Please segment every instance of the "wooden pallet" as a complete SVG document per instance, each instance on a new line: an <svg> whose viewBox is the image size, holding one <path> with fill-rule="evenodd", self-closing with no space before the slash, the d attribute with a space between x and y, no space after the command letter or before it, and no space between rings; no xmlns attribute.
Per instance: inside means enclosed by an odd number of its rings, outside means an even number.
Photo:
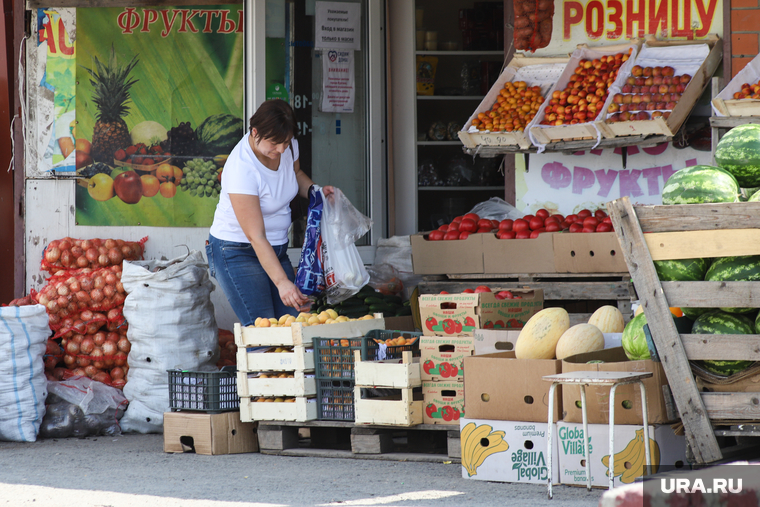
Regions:
<svg viewBox="0 0 760 507"><path fill-rule="evenodd" d="M310 456L393 460L408 461L459 462L461 455L458 427L424 424L413 427L398 427L357 425L352 422L334 421L311 421L303 423L275 421L260 421L258 425L259 448L261 453L288 456Z"/></svg>
<svg viewBox="0 0 760 507"><path fill-rule="evenodd" d="M669 206L633 206L627 197L610 202L607 206L647 318L648 324L685 429L687 442L696 462L709 463L721 460L722 454L712 425L723 421L734 420L760 421L760 404L757 393L700 393L688 360L760 360L760 349L757 345L757 335L711 335L708 341L703 335L679 334L668 307L760 307L760 282L660 282L652 260L659 260L756 254L760 253L760 243L749 238L757 237L757 217L760 213L760 203L730 203Z"/></svg>

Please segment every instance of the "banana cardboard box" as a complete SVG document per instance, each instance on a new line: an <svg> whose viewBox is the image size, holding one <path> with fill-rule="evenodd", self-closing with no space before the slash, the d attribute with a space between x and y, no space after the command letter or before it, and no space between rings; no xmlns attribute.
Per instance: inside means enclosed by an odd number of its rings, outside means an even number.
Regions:
<svg viewBox="0 0 760 507"><path fill-rule="evenodd" d="M462 477L468 479L500 482L546 484L548 479L547 440L548 423L535 423L461 418L460 423L460 430ZM559 484L559 472L558 451L555 445L552 461L552 476L554 484ZM552 428L552 438L556 442L556 423Z"/></svg>
<svg viewBox="0 0 760 507"><path fill-rule="evenodd" d="M641 425L615 425L614 487L632 483L644 474L645 454L644 431ZM584 443L582 423L569 423L559 420L557 427L559 458L559 479L562 484L581 486L586 486L586 478L583 447ZM663 465L679 467L687 466L685 454L685 438L674 434L673 429L668 425L649 425L649 432L651 457L654 473ZM609 460L609 432L607 424L588 424L589 444L592 485L605 488L609 486L608 470Z"/></svg>

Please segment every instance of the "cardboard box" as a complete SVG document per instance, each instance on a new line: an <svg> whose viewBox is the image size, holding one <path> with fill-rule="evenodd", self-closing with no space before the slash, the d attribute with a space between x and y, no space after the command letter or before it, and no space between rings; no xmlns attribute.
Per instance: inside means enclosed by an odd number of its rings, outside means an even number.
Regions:
<svg viewBox="0 0 760 507"><path fill-rule="evenodd" d="M469 336L445 337L421 336L420 341L420 350L421 380L426 381L462 381L464 372L464 359L474 353L474 338Z"/></svg>
<svg viewBox="0 0 760 507"><path fill-rule="evenodd" d="M198 454L213 455L258 452L258 442L254 422L241 422L239 411L216 414L181 412L170 412L164 413L164 452L173 453L194 452Z"/></svg>
<svg viewBox="0 0 760 507"><path fill-rule="evenodd" d="M483 274L483 249L482 238L486 234L472 234L466 240L446 241L430 241L426 239L428 235L420 234L411 235L413 270L415 274Z"/></svg>
<svg viewBox="0 0 760 507"><path fill-rule="evenodd" d="M542 289L531 290L515 289L509 289L515 295L520 295L522 299L496 299L494 294L489 292L481 293L479 305L476 309L476 313L479 314L480 327L486 329L521 329L534 314L543 309L544 298Z"/></svg>
<svg viewBox="0 0 760 507"><path fill-rule="evenodd" d="M474 332L474 355L479 355L510 351L514 350L515 345L520 331L499 330L491 329L476 329Z"/></svg>
<svg viewBox="0 0 760 507"><path fill-rule="evenodd" d="M423 421L426 424L436 424L459 425L460 418L464 416L464 386L462 381L426 381L422 383L423 403L424 410Z"/></svg>
<svg viewBox="0 0 760 507"><path fill-rule="evenodd" d="M452 294L433 294L421 295L419 299L420 314L424 335L451 336L472 335L477 328L522 328L529 318L543 308L543 290L539 289L534 290L512 289L514 295L520 295L522 299L497 299L492 292Z"/></svg>
<svg viewBox="0 0 760 507"><path fill-rule="evenodd" d="M558 233L542 233L536 239L504 240L498 239L495 234L482 234L483 263L484 273L489 274L542 273L556 273L553 246L553 237Z"/></svg>
<svg viewBox="0 0 760 507"><path fill-rule="evenodd" d="M734 94L741 91L741 87L745 83L752 85L756 83L760 80L760 55L757 55L740 70L712 101L712 108L716 116L722 117L735 116L760 116L760 99L734 99Z"/></svg>
<svg viewBox="0 0 760 507"><path fill-rule="evenodd" d="M635 361L628 360L622 347L572 356L562 361L562 372L585 371L653 372L654 376L644 381L647 396L648 424L662 424L679 419L662 364L651 360ZM640 389L635 385L623 385L616 390L615 399L616 408L615 415L615 424L626 425L634 425L643 423ZM586 388L587 409L588 423L607 424L609 420L609 396L610 388L605 386L595 387L591 386ZM568 422L582 422L582 413L580 408L580 387L565 385L562 390L564 415L562 419ZM586 364L591 360L601 360L605 363Z"/></svg>
<svg viewBox="0 0 760 507"><path fill-rule="evenodd" d="M554 235L553 244L555 265L557 273L627 273L628 269L615 232L584 234L574 233L559 233Z"/></svg>
<svg viewBox="0 0 760 507"><path fill-rule="evenodd" d="M390 330L407 331L414 332L418 330L415 327L414 318L411 316L402 316L400 317L388 317L384 318L385 329ZM376 327L375 329L380 329Z"/></svg>
<svg viewBox="0 0 760 507"><path fill-rule="evenodd" d="M643 438L643 427L639 425L619 425L615 424L615 487L632 483L643 474L645 459L645 450ZM559 477L562 484L581 486L586 486L586 476L584 458L584 437L582 424L559 421L557 425L559 460ZM685 454L685 437L676 435L669 425L649 425L650 448L653 464L660 466L668 466L683 467L687 465ZM607 424L589 424L589 455L592 486L607 488L609 486L608 467L604 464L609 460L609 429Z"/></svg>
<svg viewBox="0 0 760 507"><path fill-rule="evenodd" d="M482 419L512 421L545 422L548 418L548 394L551 383L542 379L543 376L561 373L561 360L516 359L514 352L500 352L464 358L464 366L467 373L465 377L465 401L468 417ZM555 391L554 421L560 419L562 412L562 386L558 386Z"/></svg>
<svg viewBox="0 0 760 507"><path fill-rule="evenodd" d="M498 482L546 484L548 479L547 440L547 423L532 423L464 418L460 422L460 431L465 430L460 439L462 452L462 478ZM504 432L503 440L509 448L486 454L480 453L484 437L491 443L489 436L494 432ZM554 446L552 458L552 479L554 484L560 484L558 447ZM478 433L472 434L483 438L465 438L473 429ZM556 424L552 424L553 440L556 443ZM466 428L469 424L475 427ZM482 463L476 463L479 458Z"/></svg>

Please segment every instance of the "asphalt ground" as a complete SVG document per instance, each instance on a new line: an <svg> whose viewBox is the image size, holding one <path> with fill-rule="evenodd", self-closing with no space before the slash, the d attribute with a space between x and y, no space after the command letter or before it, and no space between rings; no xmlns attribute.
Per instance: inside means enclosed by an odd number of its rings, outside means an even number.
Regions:
<svg viewBox="0 0 760 507"><path fill-rule="evenodd" d="M462 479L460 464L309 457L272 456L256 453L211 456L195 454L169 454L163 452L163 434L126 434L116 437L101 437L40 440L34 443L0 442L0 506L71 507L251 507L343 505L352 507L369 506L539 506L586 507L598 505L603 490L555 485L553 501L548 499L546 485L501 483Z"/></svg>

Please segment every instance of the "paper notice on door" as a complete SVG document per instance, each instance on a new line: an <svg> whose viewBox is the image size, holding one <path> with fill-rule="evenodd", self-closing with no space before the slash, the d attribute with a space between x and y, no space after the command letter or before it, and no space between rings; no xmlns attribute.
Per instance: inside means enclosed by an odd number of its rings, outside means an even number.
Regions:
<svg viewBox="0 0 760 507"><path fill-rule="evenodd" d="M323 71L322 98L320 110L324 112L349 113L354 112L355 90L355 83L354 50L326 50L322 52Z"/></svg>
<svg viewBox="0 0 760 507"><path fill-rule="evenodd" d="M315 32L315 49L346 49L361 50L361 4L357 3L316 1Z"/></svg>

